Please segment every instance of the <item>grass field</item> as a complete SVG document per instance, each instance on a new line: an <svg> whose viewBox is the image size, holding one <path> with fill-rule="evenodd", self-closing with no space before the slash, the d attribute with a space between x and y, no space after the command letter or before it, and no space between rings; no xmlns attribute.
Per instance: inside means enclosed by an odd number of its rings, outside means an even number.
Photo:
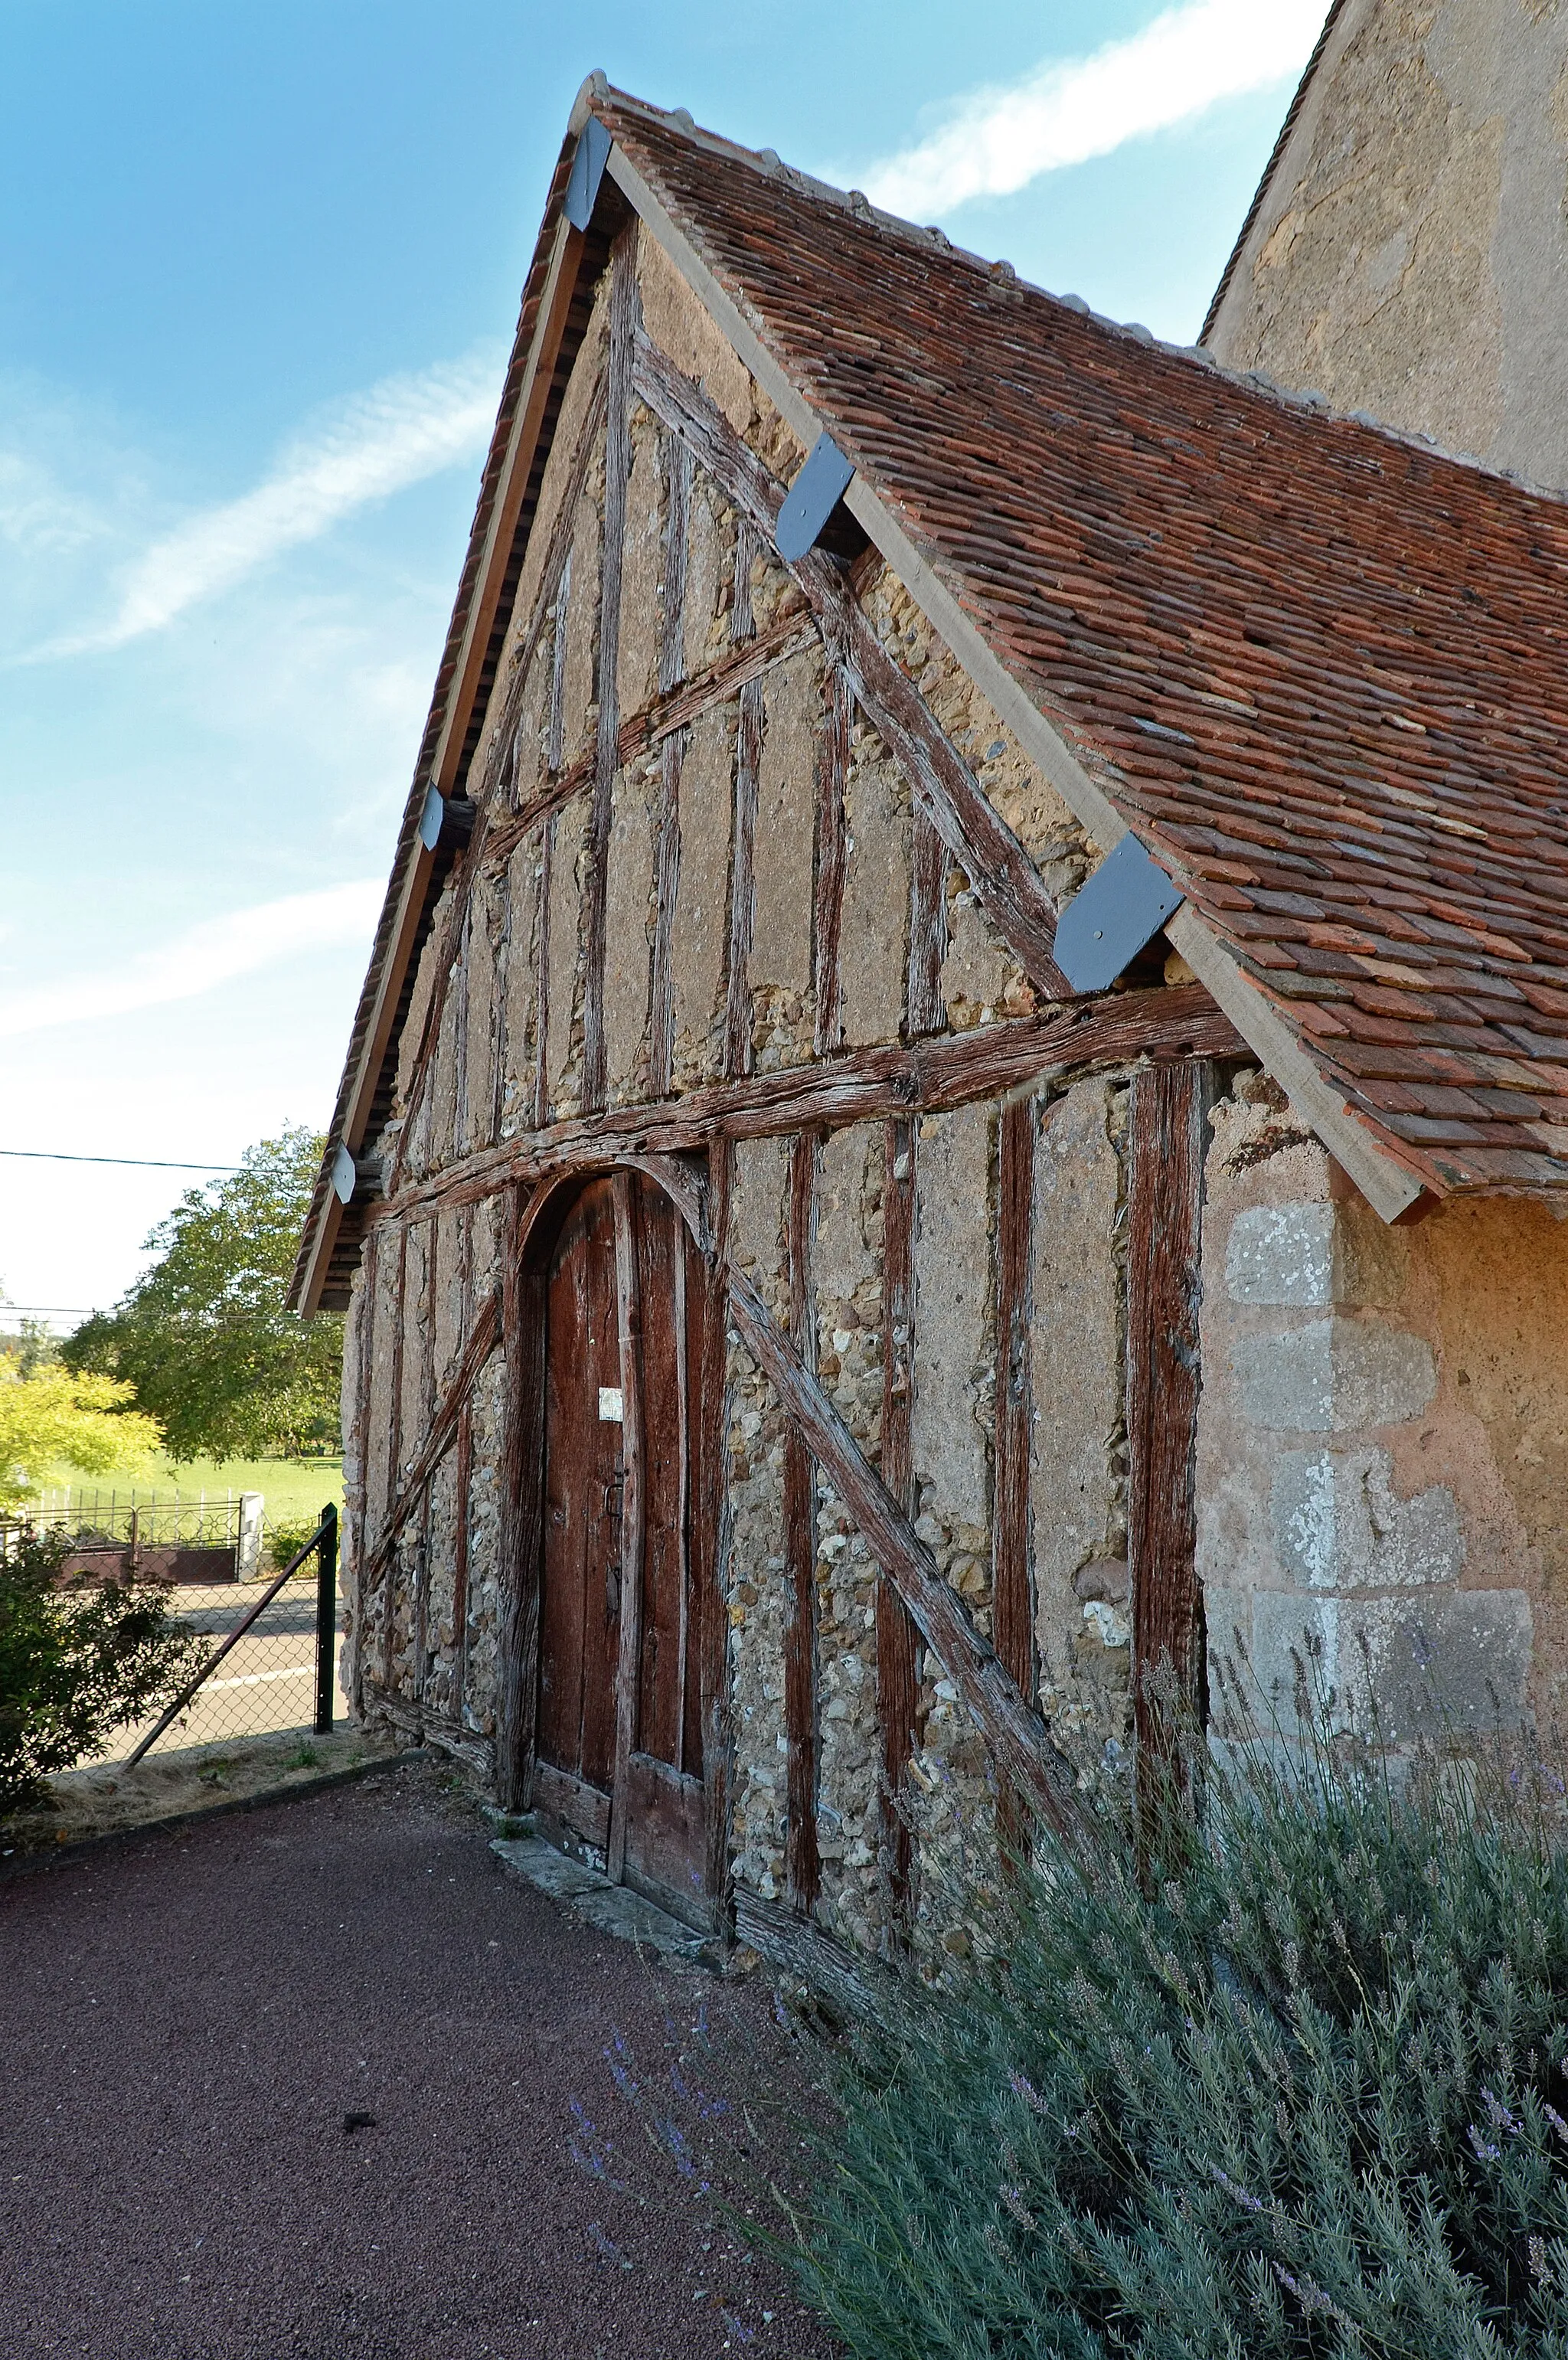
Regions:
<svg viewBox="0 0 1568 2360"><path fill-rule="evenodd" d="M316 1515L328 1502L343 1506L342 1459L331 1458L298 1459L198 1460L177 1466L162 1457L134 1480L136 1500L171 1502L177 1490L181 1499L195 1500L201 1491L221 1500L225 1491L262 1492L267 1520L293 1522ZM114 1492L122 1507L131 1502L132 1485L130 1477L84 1477L62 1462L49 1469L41 1480L47 1502L70 1484L71 1504L90 1508L95 1492L105 1509Z"/></svg>

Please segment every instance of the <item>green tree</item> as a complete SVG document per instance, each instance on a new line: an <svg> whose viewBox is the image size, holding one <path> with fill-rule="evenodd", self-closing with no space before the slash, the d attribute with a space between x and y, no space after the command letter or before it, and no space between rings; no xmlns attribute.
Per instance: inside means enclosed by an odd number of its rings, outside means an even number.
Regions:
<svg viewBox="0 0 1568 2360"><path fill-rule="evenodd" d="M133 1385L103 1373L79 1372L46 1364L27 1374L0 1374L0 1510L23 1505L45 1468L62 1459L89 1474L139 1470L156 1454L163 1437L154 1418L133 1408Z"/></svg>
<svg viewBox="0 0 1568 2360"><path fill-rule="evenodd" d="M249 1149L239 1172L189 1193L146 1241L158 1259L114 1309L88 1319L62 1347L67 1366L129 1380L140 1405L161 1422L171 1458L293 1455L336 1437L343 1338L342 1317L325 1314L306 1324L285 1309L285 1295L322 1152L321 1137L299 1127Z"/></svg>

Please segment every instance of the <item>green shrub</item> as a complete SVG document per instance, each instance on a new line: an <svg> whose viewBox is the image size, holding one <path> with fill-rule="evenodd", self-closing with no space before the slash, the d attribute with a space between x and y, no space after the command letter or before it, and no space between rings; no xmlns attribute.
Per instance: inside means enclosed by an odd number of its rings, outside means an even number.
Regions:
<svg viewBox="0 0 1568 2360"><path fill-rule="evenodd" d="M71 1767L99 1750L114 1728L169 1704L195 1668L206 1643L168 1614L169 1589L155 1582L136 1579L129 1588L60 1583L60 1568L72 1545L60 1534L22 1534L0 1564L0 1810L9 1811L42 1799L49 1774Z"/></svg>
<svg viewBox="0 0 1568 2360"><path fill-rule="evenodd" d="M300 1518L267 1520L266 1553L275 1571L279 1573L311 1538L319 1527L320 1515Z"/></svg>
<svg viewBox="0 0 1568 2360"><path fill-rule="evenodd" d="M852 2354L884 2360L1094 2360L1122 2354L1146 2360L1448 2360L1568 2355L1568 1868L1552 1774L1424 1765L1400 1793L1322 1752L1287 1765L1258 1745L1230 1782L1208 1771L1200 1828L1178 1813L1142 1857L1129 1819L1107 1819L1077 1859L1047 1845L1006 1896L969 1907L986 1950L955 1989L911 1995L898 2028L855 2041L839 2066L800 2258L809 2290Z"/></svg>

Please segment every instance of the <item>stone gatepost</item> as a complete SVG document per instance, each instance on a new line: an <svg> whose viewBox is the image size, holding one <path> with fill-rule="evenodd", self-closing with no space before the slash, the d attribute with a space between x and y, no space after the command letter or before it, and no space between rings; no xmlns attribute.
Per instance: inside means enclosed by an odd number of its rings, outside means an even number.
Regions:
<svg viewBox="0 0 1568 2360"><path fill-rule="evenodd" d="M1409 1483L1422 1449L1443 1467L1438 1349L1410 1317L1411 1233L1384 1227L1318 1142L1302 1132L1270 1082L1252 1076L1214 1111L1205 1218L1203 1395L1198 1460L1199 1565L1205 1603L1214 1736L1235 1735L1224 1699L1227 1666L1237 1669L1261 1727L1294 1731L1300 1686L1329 1706L1333 1726L1400 1749L1421 1738L1439 1743L1525 1721L1533 1621L1526 1589L1474 1586L1465 1503L1453 1482Z"/></svg>

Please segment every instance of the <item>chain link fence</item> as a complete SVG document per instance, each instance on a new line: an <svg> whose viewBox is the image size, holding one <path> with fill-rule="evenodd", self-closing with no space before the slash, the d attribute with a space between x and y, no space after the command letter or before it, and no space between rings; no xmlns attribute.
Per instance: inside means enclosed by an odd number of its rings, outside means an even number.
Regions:
<svg viewBox="0 0 1568 2360"><path fill-rule="evenodd" d="M345 1620L336 1594L337 1512L332 1505L284 1567L264 1559L260 1494L215 1501L114 1502L29 1509L26 1524L63 1533L71 1546L60 1569L62 1580L114 1583L150 1580L169 1585L168 1612L201 1642L185 1692L167 1712L120 1727L93 1761L96 1767L252 1740L327 1732L343 1711L336 1660ZM280 1533L271 1538L274 1556L288 1546Z"/></svg>

